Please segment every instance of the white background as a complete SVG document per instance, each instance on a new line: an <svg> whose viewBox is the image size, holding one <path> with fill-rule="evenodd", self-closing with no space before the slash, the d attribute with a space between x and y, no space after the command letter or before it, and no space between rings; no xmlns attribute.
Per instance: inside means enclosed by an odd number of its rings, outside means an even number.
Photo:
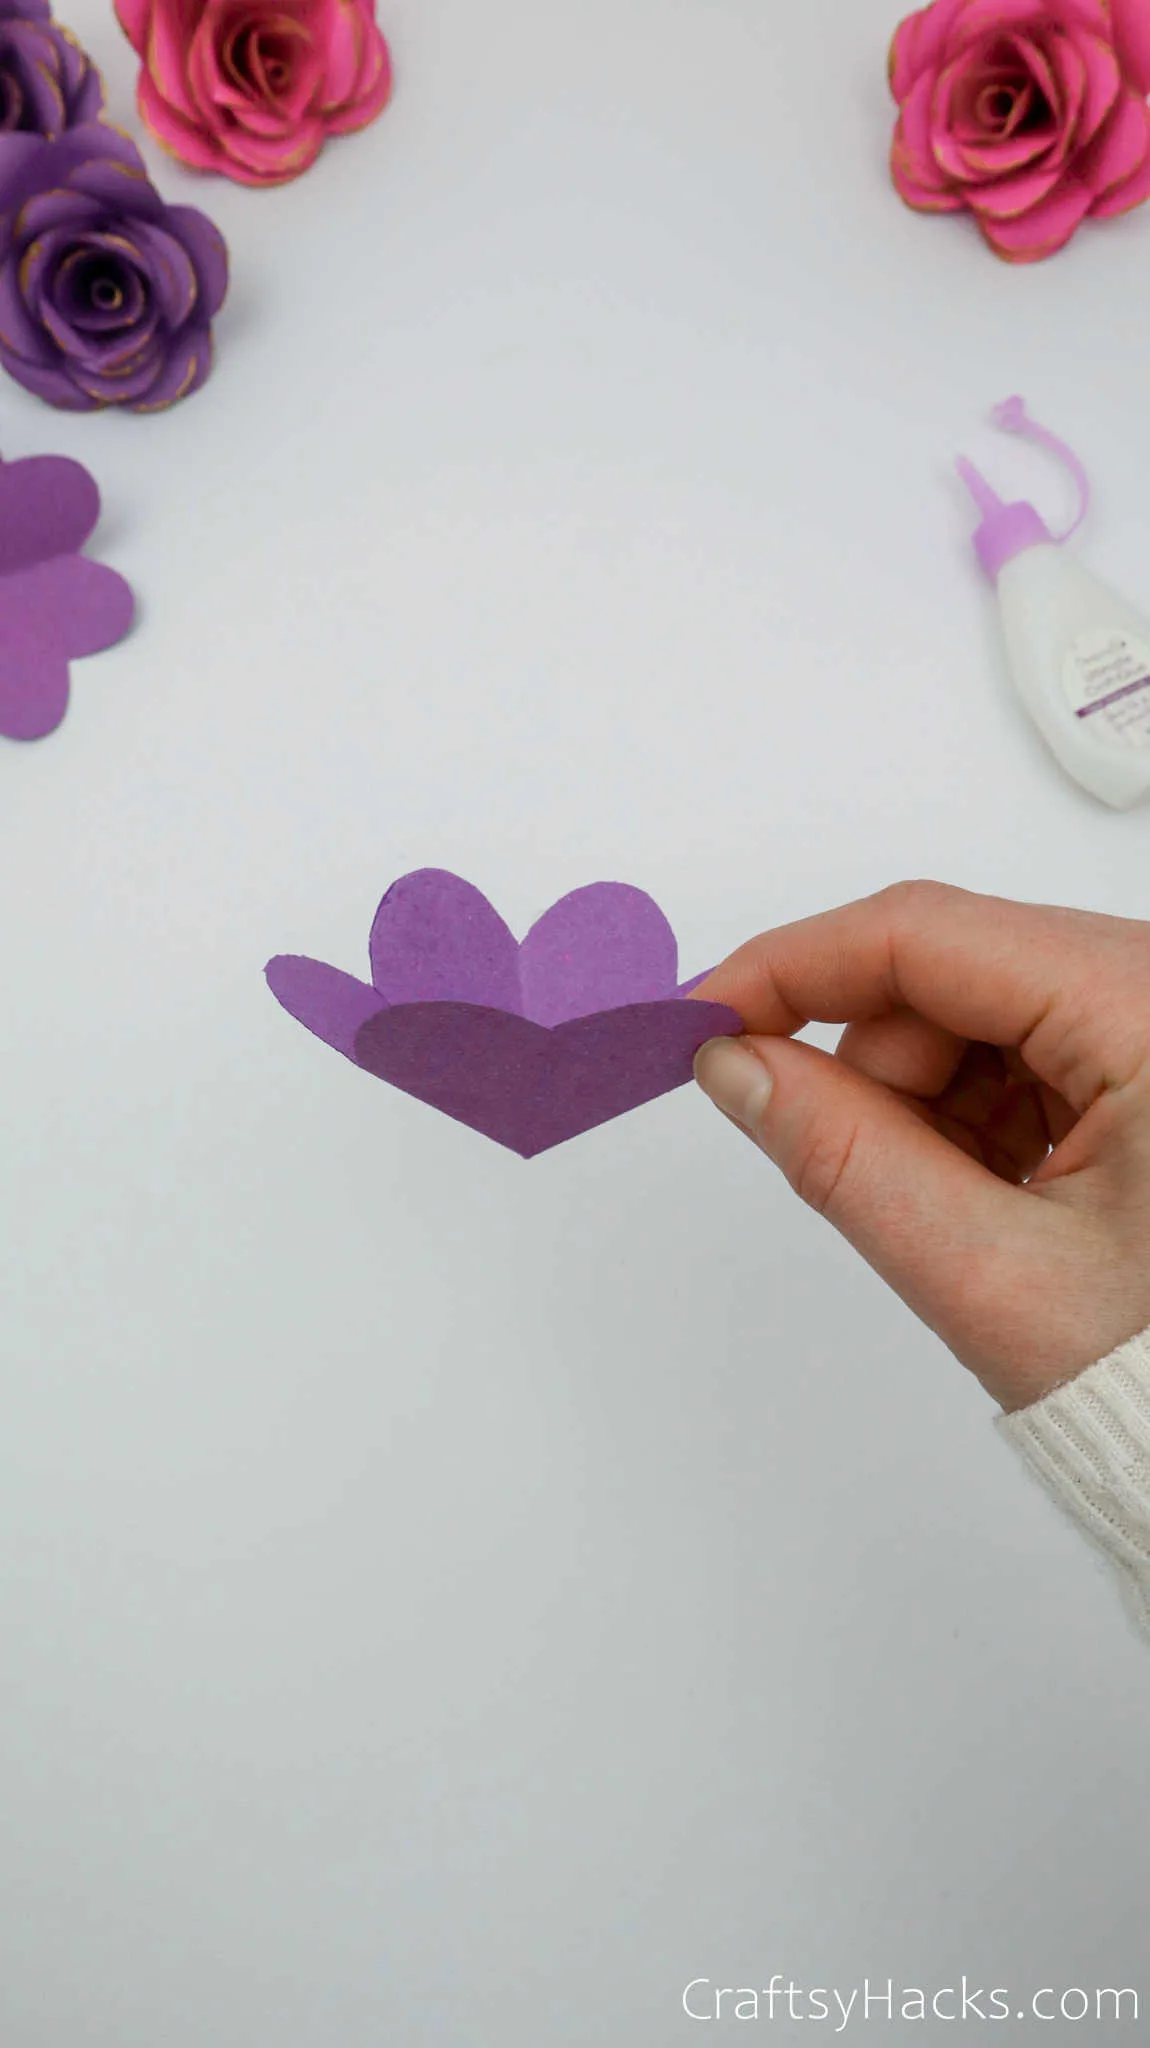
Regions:
<svg viewBox="0 0 1150 2048"><path fill-rule="evenodd" d="M1110 815L1062 779L1010 698L950 459L963 446L1005 485L1061 510L1058 475L984 426L989 405L1015 389L1085 454L1099 487L1086 558L1150 606L1150 209L1029 270L997 264L966 222L912 217L886 184L888 0L385 0L398 92L374 130L332 146L301 184L267 194L189 176L147 147L164 192L210 210L230 240L234 280L207 389L165 417L63 417L0 385L2 452L69 451L97 473L106 512L92 549L131 578L141 616L128 643L73 670L73 708L54 737L0 750L3 1135L0 2031L6 2048L641 2048L701 2038L678 2004L688 1978L761 1987L777 1969L805 1984L1138 1984L1146 1948L1147 1666L1099 1569L997 1442L986 1397L691 1089L528 1165L358 1073L288 1020L262 984L266 957L298 949L360 973L374 904L395 875L431 863L474 878L521 929L562 891L601 877L644 885L668 910L691 972L758 929L909 874L1142 915L1149 904L1146 815ZM77 0L69 20L106 68L112 113L131 128L134 61L102 0ZM1016 2040L1131 2039L1137 2030L1015 2023Z"/></svg>

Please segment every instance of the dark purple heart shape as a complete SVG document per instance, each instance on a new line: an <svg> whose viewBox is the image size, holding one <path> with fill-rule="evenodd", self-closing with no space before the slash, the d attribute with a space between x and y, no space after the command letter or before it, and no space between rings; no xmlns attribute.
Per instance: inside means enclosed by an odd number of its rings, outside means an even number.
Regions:
<svg viewBox="0 0 1150 2048"><path fill-rule="evenodd" d="M528 1159L686 1083L691 1077L693 1057L706 1040L742 1030L741 1020L724 1006L675 998L619 1007L548 1028L506 1011L453 1002L415 1003L379 1011L356 1031L353 1056L362 1068Z"/></svg>

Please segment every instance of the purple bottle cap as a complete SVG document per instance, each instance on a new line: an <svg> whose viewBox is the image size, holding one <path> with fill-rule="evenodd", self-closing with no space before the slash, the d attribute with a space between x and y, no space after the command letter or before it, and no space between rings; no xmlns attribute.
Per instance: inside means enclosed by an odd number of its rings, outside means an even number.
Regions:
<svg viewBox="0 0 1150 2048"><path fill-rule="evenodd" d="M1076 531L1084 519L1090 503L1090 484L1085 468L1066 444L1028 417L1023 399L1015 396L996 407L991 418L999 429L1026 437L1053 451L1069 468L1077 486L1079 501L1076 519L1063 534L1054 534L1034 506L1025 501L1004 502L972 463L965 457L958 458L956 468L983 516L972 540L982 567L993 580L1004 566L1021 552L1036 545L1060 545Z"/></svg>

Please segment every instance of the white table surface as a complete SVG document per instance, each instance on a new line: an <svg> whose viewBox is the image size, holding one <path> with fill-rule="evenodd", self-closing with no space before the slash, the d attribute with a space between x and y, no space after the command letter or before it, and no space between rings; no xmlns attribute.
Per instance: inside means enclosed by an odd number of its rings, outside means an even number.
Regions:
<svg viewBox="0 0 1150 2048"><path fill-rule="evenodd" d="M0 745L3 1114L0 1999L4 2048L643 2048L700 2038L679 2004L685 1983L855 1985L1137 1986L1145 1955L1148 1668L1094 1563L998 1444L982 1392L691 1089L527 1165L342 1063L281 1013L261 980L268 955L298 949L360 972L373 906L395 875L436 864L476 879L520 929L564 890L606 876L648 887L678 926L689 971L760 928L910 874L1141 915L1149 903L1146 814L1110 815L1061 778L1010 697L950 458L960 447L1055 510L1058 475L984 426L989 404L1017 389L1083 452L1099 487L1087 558L1150 609L1150 208L1032 269L997 264L967 224L910 215L886 185L888 0L385 0L399 83L388 114L272 194L192 178L145 146L165 193L204 205L230 239L235 277L209 387L163 418L59 416L0 381L3 454L68 451L98 474L106 510L93 550L134 582L141 619L124 646L77 667L67 722L40 745ZM113 113L131 127L134 61L103 0L77 0L68 19L106 68ZM1023 2022L1015 2041L1129 2040L1138 2030ZM809 2041L811 2026L777 2018L765 2038Z"/></svg>

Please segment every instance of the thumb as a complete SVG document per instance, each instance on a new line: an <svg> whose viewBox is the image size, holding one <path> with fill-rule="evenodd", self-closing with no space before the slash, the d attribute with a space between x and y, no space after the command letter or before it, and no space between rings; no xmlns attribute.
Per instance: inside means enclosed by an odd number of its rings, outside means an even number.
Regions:
<svg viewBox="0 0 1150 2048"><path fill-rule="evenodd" d="M784 1037L709 1040L696 1057L695 1074L703 1091L773 1159L802 1200L824 1215L920 1316L961 1353L964 1329L978 1296L996 1293L1003 1282L999 1268L1026 1217L1027 1199L924 1123L903 1098L816 1048Z"/></svg>

